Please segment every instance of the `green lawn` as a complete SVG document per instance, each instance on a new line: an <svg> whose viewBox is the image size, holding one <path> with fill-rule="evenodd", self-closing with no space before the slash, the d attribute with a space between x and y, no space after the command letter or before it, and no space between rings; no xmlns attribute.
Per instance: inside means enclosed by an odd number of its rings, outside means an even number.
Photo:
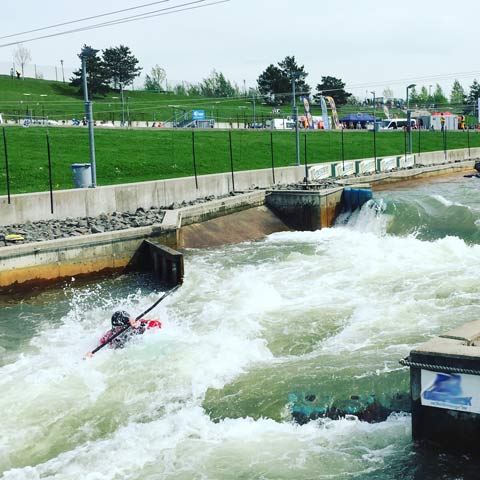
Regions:
<svg viewBox="0 0 480 480"><path fill-rule="evenodd" d="M162 179L193 175L192 144L192 130L119 130L95 129L97 176L98 185L104 185ZM47 148L46 139L47 129L43 127L6 127L10 183L10 192L14 194L49 190ZM232 135L233 159L235 171L272 167L271 142L273 138L274 163L276 167L293 165L295 161L295 132L267 131L233 130ZM88 133L86 128L53 128L48 129L50 142L54 189L74 188L70 164L89 162ZM194 130L197 171L198 175L230 171L229 131ZM341 132L300 131L301 163L305 161L305 140L307 147L307 163L315 163L342 160ZM344 153L346 159L373 157L373 132L361 131L344 131ZM377 156L398 155L405 153L405 132L388 132L377 132ZM443 150L442 134L437 132L420 131L421 152ZM467 148L467 132L448 132L447 145L448 149ZM7 194L6 168L3 144L0 136L0 194ZM480 134L473 130L470 135L470 146L480 146ZM413 131L413 152L418 152L419 131Z"/></svg>

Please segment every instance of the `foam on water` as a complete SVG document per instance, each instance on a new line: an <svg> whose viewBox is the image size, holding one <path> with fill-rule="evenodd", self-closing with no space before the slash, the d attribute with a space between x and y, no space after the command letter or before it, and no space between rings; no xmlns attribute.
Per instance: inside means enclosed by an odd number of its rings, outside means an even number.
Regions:
<svg viewBox="0 0 480 480"><path fill-rule="evenodd" d="M398 414L379 424L368 424L352 418L295 425L288 415L289 392L311 390L342 399L353 393L392 392L408 387L408 373L397 363L412 347L438 333L477 318L480 295L477 288L480 246L451 235L425 242L414 235L393 236L388 232L395 212L366 207L338 227L315 232L287 232L275 234L260 242L187 253L185 284L148 316L163 320L162 331L150 331L121 350L102 349L92 360L81 359L108 327L110 314L118 307L137 314L150 306L161 293L136 289L128 295L113 282L85 287L71 286L66 293L69 306L55 309L55 303L49 302L49 316L32 337L19 344L0 369L0 474L5 479L78 479L305 478L368 478L374 471L386 480L394 469L411 468L410 418Z"/></svg>

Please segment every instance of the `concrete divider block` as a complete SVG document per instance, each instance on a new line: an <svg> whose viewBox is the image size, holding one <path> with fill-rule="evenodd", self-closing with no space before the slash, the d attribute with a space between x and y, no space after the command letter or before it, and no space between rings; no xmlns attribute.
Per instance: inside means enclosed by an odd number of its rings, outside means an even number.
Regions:
<svg viewBox="0 0 480 480"><path fill-rule="evenodd" d="M355 161L355 163L356 173L359 174L370 173L375 171L375 166L374 159L363 159L365 160L361 160Z"/></svg>
<svg viewBox="0 0 480 480"><path fill-rule="evenodd" d="M413 167L415 163L415 156L411 154L407 154L409 155L405 155L397 157L397 165L399 169L409 168Z"/></svg>
<svg viewBox="0 0 480 480"><path fill-rule="evenodd" d="M386 157L378 160L378 171L383 172L387 172L397 168L397 157Z"/></svg>
<svg viewBox="0 0 480 480"><path fill-rule="evenodd" d="M355 162L353 161L347 161L345 162L341 162L334 164L332 164L332 176L335 177L340 177L353 175L356 173Z"/></svg>
<svg viewBox="0 0 480 480"><path fill-rule="evenodd" d="M331 164L326 164L322 165L319 165L313 166L309 168L309 175L310 179L314 181L318 181L324 179L329 178L333 175L332 174Z"/></svg>

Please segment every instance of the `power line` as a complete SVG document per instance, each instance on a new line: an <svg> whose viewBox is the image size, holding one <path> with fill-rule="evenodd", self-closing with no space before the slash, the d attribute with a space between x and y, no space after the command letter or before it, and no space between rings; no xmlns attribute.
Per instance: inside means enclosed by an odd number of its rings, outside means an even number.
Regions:
<svg viewBox="0 0 480 480"><path fill-rule="evenodd" d="M161 3L165 3L171 0L161 0L154 2L150 3L128 8L97 15L92 16L66 22L56 24L45 27L38 28L13 34L6 35L4 36L0 36L0 40L2 39L14 37L45 30L58 27L81 22L94 19L134 10Z"/></svg>
<svg viewBox="0 0 480 480"><path fill-rule="evenodd" d="M203 5L192 6L192 5L205 2L207 0L198 0L190 2L154 11L123 18L102 23L56 33L23 40L20 43L25 43L37 40L59 36L72 33L80 32L93 29L100 28L107 26L116 25L135 21L187 11L203 8L219 4L230 2L232 0L221 0ZM20 42L17 41L3 44L0 44L0 48L15 45ZM162 13L155 13L157 12L164 12ZM185 8L179 8L181 7L187 7ZM167 10L173 10L168 12Z"/></svg>

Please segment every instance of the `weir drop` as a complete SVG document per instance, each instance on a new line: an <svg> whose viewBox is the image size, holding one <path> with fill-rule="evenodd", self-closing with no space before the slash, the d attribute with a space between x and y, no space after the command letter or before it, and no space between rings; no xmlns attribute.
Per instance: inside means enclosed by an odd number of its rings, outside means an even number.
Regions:
<svg viewBox="0 0 480 480"><path fill-rule="evenodd" d="M121 308L135 314L146 309L163 293L142 273L85 284L72 279L61 288L0 300L0 432L0 476L6 480L51 478L74 479L85 477L145 479L330 478L389 479L454 478L479 468L473 459L425 456L412 445L410 415L401 408L371 424L352 415L308 421L300 426L291 415L300 400L339 406L352 399L395 398L409 391L409 374L398 361L430 337L478 318L480 299L478 284L480 209L477 180L455 176L374 193L375 209L368 202L359 212L341 217L334 227L312 232L279 232L257 241L185 252L185 284L148 316L161 319L164 329L147 333L122 350L103 349L93 360L81 360L108 327L111 312Z"/></svg>

